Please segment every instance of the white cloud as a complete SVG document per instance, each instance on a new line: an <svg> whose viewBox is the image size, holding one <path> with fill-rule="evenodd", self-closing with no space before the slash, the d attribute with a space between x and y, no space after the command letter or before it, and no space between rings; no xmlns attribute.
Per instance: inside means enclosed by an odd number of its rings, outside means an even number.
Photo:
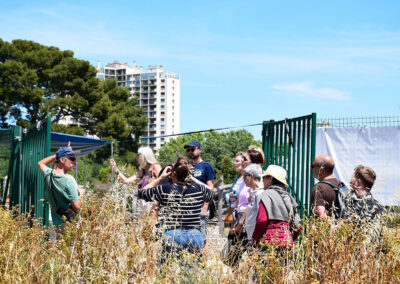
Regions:
<svg viewBox="0 0 400 284"><path fill-rule="evenodd" d="M298 83L293 83L277 85L273 86L272 88L280 91L288 93L291 95L319 98L337 100L346 100L350 99L349 93L347 92L336 89L329 87L315 87L312 82L300 82Z"/></svg>

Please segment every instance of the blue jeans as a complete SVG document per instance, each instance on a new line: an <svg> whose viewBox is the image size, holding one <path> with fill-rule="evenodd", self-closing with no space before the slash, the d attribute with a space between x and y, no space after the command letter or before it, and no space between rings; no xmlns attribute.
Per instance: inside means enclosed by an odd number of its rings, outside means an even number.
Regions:
<svg viewBox="0 0 400 284"><path fill-rule="evenodd" d="M204 245L204 239L201 232L195 229L174 229L176 230L165 231L162 242L163 248L163 254L179 253L180 251L185 250L192 253L199 252Z"/></svg>

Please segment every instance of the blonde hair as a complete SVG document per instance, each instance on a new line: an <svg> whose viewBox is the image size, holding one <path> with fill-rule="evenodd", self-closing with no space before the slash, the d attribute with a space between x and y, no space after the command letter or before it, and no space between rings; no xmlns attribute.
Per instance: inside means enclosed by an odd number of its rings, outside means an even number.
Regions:
<svg viewBox="0 0 400 284"><path fill-rule="evenodd" d="M364 165L359 165L354 169L354 173L355 177L361 180L364 186L367 190L368 191L370 191L376 179L376 173L371 169L373 168L362 166Z"/></svg>
<svg viewBox="0 0 400 284"><path fill-rule="evenodd" d="M138 161L141 168L145 169L146 168L150 165L152 165L158 163L151 148L146 146L145 146L138 148L138 155L140 154Z"/></svg>
<svg viewBox="0 0 400 284"><path fill-rule="evenodd" d="M243 158L245 154L244 152L238 152L237 154L236 152L235 158L239 156L241 156Z"/></svg>

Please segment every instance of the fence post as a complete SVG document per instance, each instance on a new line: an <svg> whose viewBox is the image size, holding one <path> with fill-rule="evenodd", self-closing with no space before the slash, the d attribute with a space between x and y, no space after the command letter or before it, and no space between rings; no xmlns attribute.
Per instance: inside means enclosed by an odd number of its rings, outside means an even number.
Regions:
<svg viewBox="0 0 400 284"><path fill-rule="evenodd" d="M222 180L220 187L218 191L218 216L219 232L221 237L224 237L224 224L222 212L223 208L224 196L223 188L222 190L221 187L222 185L222 189L224 184Z"/></svg>

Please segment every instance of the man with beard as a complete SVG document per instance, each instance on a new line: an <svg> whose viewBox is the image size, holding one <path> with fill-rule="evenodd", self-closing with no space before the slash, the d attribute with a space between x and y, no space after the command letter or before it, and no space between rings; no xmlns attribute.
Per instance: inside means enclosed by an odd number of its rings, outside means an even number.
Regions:
<svg viewBox="0 0 400 284"><path fill-rule="evenodd" d="M202 146L199 140L193 140L183 147L186 149L188 156L191 159L193 167L193 175L196 180L206 185L211 189L215 188L213 182L216 177L215 172L213 166L209 163L201 159ZM208 216L207 216L209 204L208 202L205 202L201 211L201 231L205 240L207 233L206 227L207 229ZM207 250L206 240L205 242L205 250Z"/></svg>

